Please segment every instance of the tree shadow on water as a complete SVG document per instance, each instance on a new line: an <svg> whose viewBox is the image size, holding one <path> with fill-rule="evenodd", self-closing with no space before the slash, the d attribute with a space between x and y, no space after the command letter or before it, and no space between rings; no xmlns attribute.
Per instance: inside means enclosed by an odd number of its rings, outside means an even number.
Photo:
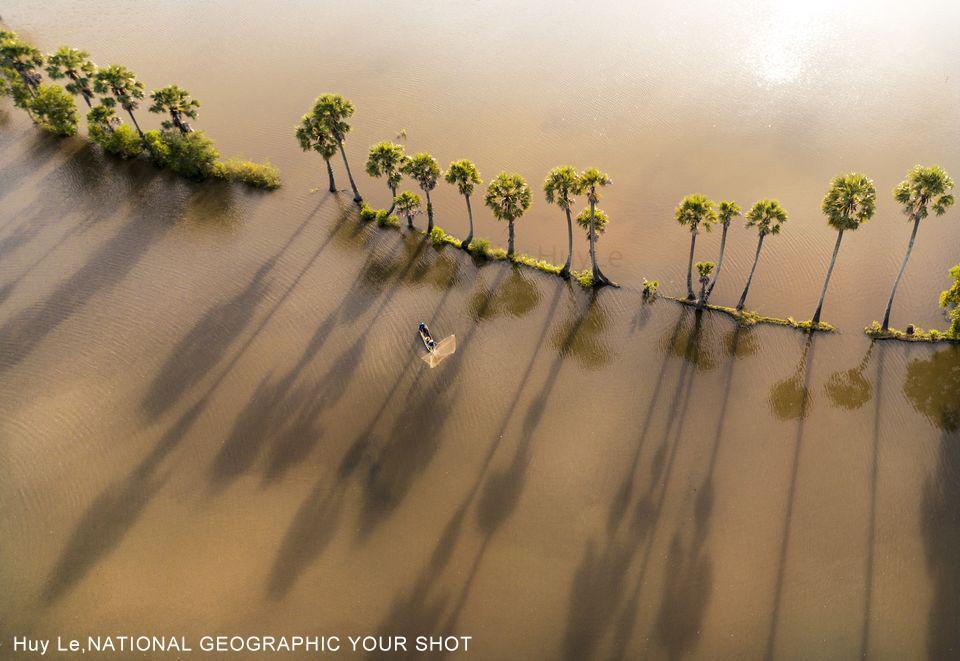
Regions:
<svg viewBox="0 0 960 661"><path fill-rule="evenodd" d="M806 338L800 360L792 375L774 385L769 396L770 407L775 416L785 421L790 420L797 420L790 476L787 488L784 517L773 597L768 635L764 659L773 659L776 649L776 644L791 537L792 519L795 504L800 464L800 459L805 429L805 422L810 410L811 396L810 382L813 368L815 335L809 332Z"/></svg>
<svg viewBox="0 0 960 661"><path fill-rule="evenodd" d="M916 410L924 415L941 434L935 471L925 479L922 494L920 520L933 595L930 603L927 630L927 654L930 659L956 658L960 645L960 502L960 347L955 346L935 352L926 359L915 359L908 364L903 391Z"/></svg>

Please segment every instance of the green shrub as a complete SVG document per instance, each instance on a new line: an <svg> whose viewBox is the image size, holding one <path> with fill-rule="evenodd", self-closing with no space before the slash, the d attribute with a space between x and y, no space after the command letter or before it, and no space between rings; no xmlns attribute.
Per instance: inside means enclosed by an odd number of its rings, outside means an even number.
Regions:
<svg viewBox="0 0 960 661"><path fill-rule="evenodd" d="M389 227L399 228L401 226L398 217L393 214L388 214L386 210L381 209L376 212L376 221L379 226L384 228Z"/></svg>
<svg viewBox="0 0 960 661"><path fill-rule="evenodd" d="M365 202L361 204L360 211L360 220L367 222L372 221L376 219L376 211Z"/></svg>
<svg viewBox="0 0 960 661"><path fill-rule="evenodd" d="M205 136L201 130L183 134L178 131L162 131L159 135L166 152L162 158L167 166L175 172L189 179L200 180L207 178L215 173L219 153L211 140Z"/></svg>
<svg viewBox="0 0 960 661"><path fill-rule="evenodd" d="M491 247L491 243L488 239L482 238L473 238L468 247L470 251L482 257L487 258L487 254Z"/></svg>
<svg viewBox="0 0 960 661"><path fill-rule="evenodd" d="M271 190L279 188L281 184L280 174L278 168L268 162L259 163L233 158L214 164L213 175L230 182L243 184L257 188Z"/></svg>
<svg viewBox="0 0 960 661"><path fill-rule="evenodd" d="M593 285L593 277L591 269L578 270L571 271L571 274L581 286L588 288Z"/></svg>
<svg viewBox="0 0 960 661"><path fill-rule="evenodd" d="M144 142L150 153L153 162L159 167L167 167L169 164L170 151L160 131L156 130L150 130L144 133Z"/></svg>
<svg viewBox="0 0 960 661"><path fill-rule="evenodd" d="M660 282L656 280L651 280L643 279L643 291L642 295L645 300L653 300L657 296Z"/></svg>
<svg viewBox="0 0 960 661"><path fill-rule="evenodd" d="M59 136L71 136L77 134L78 116L76 105L73 96L57 85L40 84L35 97L29 100L29 108L33 113L38 124L43 130Z"/></svg>
<svg viewBox="0 0 960 661"><path fill-rule="evenodd" d="M89 137L105 151L125 159L135 158L144 150L144 145L137 132L127 125L121 125L112 132L98 124L91 124L89 128Z"/></svg>

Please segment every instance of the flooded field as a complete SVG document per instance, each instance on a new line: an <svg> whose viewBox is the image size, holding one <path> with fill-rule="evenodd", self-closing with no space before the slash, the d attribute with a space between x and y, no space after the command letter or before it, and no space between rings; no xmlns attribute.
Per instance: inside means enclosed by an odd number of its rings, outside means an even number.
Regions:
<svg viewBox="0 0 960 661"><path fill-rule="evenodd" d="M177 82L202 102L196 122L227 155L270 160L282 169L284 188L265 195L219 184L191 185L142 161L119 163L82 140L47 138L5 100L0 106L0 602L0 659L9 657L12 636L291 634L472 635L469 658L951 658L960 645L960 346L871 343L861 328L880 316L911 229L889 193L914 163L938 164L960 176L960 4L880 2L508 3L231 3L18 1L3 7L4 23L47 52L64 43L134 69L149 89ZM502 169L520 172L535 186L554 165L599 166L614 178L601 203L612 221L599 246L604 271L625 287L592 293L541 273L476 262L463 252L359 222L349 194L327 194L323 161L298 149L291 129L319 93L341 92L358 106L346 148L362 192L375 207L388 205L387 186L362 174L367 146L405 130L407 151L430 150L442 164L471 157L487 181ZM741 202L777 196L791 215L782 233L766 243L747 306L771 315L810 318L835 239L818 208L831 176L851 170L865 171L878 185L877 216L845 241L823 313L841 332L811 337L783 327L738 329L728 317L640 299L642 278L659 279L664 293L683 295L689 235L673 221L673 207L689 191ZM935 300L960 252L960 209L924 222L894 308L893 325L946 326ZM536 194L533 208L517 225L517 249L560 262L567 239L561 212ZM735 225L713 302L734 305L753 257L755 234ZM458 352L433 371L422 364L415 328L424 319L438 336L456 333ZM439 226L465 235L464 200L443 182L433 196ZM505 245L507 229L475 202L477 234ZM698 239L698 259L716 259L719 231ZM576 236L575 267L589 265L583 234ZM160 125L143 107L141 123Z"/></svg>

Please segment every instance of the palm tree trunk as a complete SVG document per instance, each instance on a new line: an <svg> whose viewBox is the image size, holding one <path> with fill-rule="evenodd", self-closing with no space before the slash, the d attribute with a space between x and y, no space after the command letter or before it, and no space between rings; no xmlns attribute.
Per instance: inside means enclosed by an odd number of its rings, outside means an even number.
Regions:
<svg viewBox="0 0 960 661"><path fill-rule="evenodd" d="M709 299L715 286L722 267L724 256L725 245L729 223L724 223L722 231L721 242L716 270L713 278L706 292L706 298Z"/></svg>
<svg viewBox="0 0 960 661"><path fill-rule="evenodd" d="M913 248L919 225L920 219L919 215L915 215L913 227L906 252L897 276L894 283L886 308L882 325L882 330L887 331L889 327L889 320L894 299L896 292Z"/></svg>
<svg viewBox="0 0 960 661"><path fill-rule="evenodd" d="M336 193L337 191L335 184L333 169L329 159L324 157L324 160L326 165L329 183L329 191L332 193Z"/></svg>
<svg viewBox="0 0 960 661"><path fill-rule="evenodd" d="M512 219L508 221L508 257L512 259L514 256L514 222Z"/></svg>
<svg viewBox="0 0 960 661"><path fill-rule="evenodd" d="M839 230L837 239L833 253L831 262L827 272L820 298L814 315L812 321L815 327L819 324L823 305L829 282L833 271L840 247L843 234L843 230Z"/></svg>
<svg viewBox="0 0 960 661"><path fill-rule="evenodd" d="M696 236L697 236L696 228L694 227L691 232L691 240L688 263L687 286L687 300L694 300L695 296L692 284L692 270L694 261Z"/></svg>
<svg viewBox="0 0 960 661"><path fill-rule="evenodd" d="M601 271L597 263L595 247L596 236L594 223L595 215L595 202L591 201L590 205L591 213L591 221L588 234L590 246L590 253L592 265L592 285L595 287L610 284L610 282Z"/></svg>
<svg viewBox="0 0 960 661"><path fill-rule="evenodd" d="M754 260L752 267L737 306L737 311L742 312L748 292L758 261L764 238L765 235L761 233L758 242Z"/></svg>
<svg viewBox="0 0 960 661"><path fill-rule="evenodd" d="M411 214L407 214L407 216L408 228L412 229L414 227L413 222L413 215Z"/></svg>
<svg viewBox="0 0 960 661"><path fill-rule="evenodd" d="M145 139L144 133L138 123L131 109L129 108L125 108L133 123L142 141Z"/></svg>
<svg viewBox="0 0 960 661"><path fill-rule="evenodd" d="M572 259L573 241L571 212L568 206L565 211L568 233L568 253L565 263L560 272L560 276L565 278L569 277Z"/></svg>
<svg viewBox="0 0 960 661"><path fill-rule="evenodd" d="M426 207L427 207L428 223L427 232L430 233L434 226L433 209L429 190L424 188L424 190L427 202Z"/></svg>
<svg viewBox="0 0 960 661"><path fill-rule="evenodd" d="M706 306L707 290L707 286L709 283L709 279L701 279L701 288L699 297L697 303L697 309L702 310Z"/></svg>
<svg viewBox="0 0 960 661"><path fill-rule="evenodd" d="M361 196L354 181L344 149L342 140L338 139L338 145L348 176L349 181L354 194L354 202L358 204L358 205L363 201Z"/></svg>
<svg viewBox="0 0 960 661"><path fill-rule="evenodd" d="M390 185L389 187L391 191L391 204L387 212L388 216L394 212L395 206L396 190L396 186Z"/></svg>
<svg viewBox="0 0 960 661"><path fill-rule="evenodd" d="M467 237L462 241L461 246L462 249L469 251L469 246L473 238L474 230L472 212L472 208L470 202L470 195L465 195L466 206L468 214L469 229Z"/></svg>

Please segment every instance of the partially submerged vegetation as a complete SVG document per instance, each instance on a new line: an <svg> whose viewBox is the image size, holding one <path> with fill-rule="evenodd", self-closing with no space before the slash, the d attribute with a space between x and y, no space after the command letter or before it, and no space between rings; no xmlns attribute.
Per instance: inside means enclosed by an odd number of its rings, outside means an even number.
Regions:
<svg viewBox="0 0 960 661"><path fill-rule="evenodd" d="M894 328L885 327L876 320L864 330L871 337L877 339L893 339L916 342L947 342L960 343L960 263L950 269L949 273L952 280L951 286L940 294L939 305L943 309L950 324L947 330L930 329L925 331L915 324L908 325L903 331Z"/></svg>
<svg viewBox="0 0 960 661"><path fill-rule="evenodd" d="M811 320L799 321L790 316L783 318L763 315L754 311L746 310L725 306L706 303L700 306L704 309L720 312L729 316L745 327L762 324L790 327L798 330L807 331L836 332L836 327L823 321L816 324ZM671 296L661 295L665 298L692 307L699 307L701 303L697 300L692 301L685 299Z"/></svg>
<svg viewBox="0 0 960 661"><path fill-rule="evenodd" d="M146 152L156 166L167 168L186 178L199 181L213 177L262 189L274 189L280 186L279 169L268 163L257 163L236 158L223 161L211 140L192 128L187 120L196 118L200 103L182 88L172 84L151 92L150 112L163 115L162 130L142 130L135 113L146 96L144 86L130 69L115 64L102 68L93 63L85 51L64 46L46 56L12 32L0 30L0 94L11 97L15 105L23 109L42 130L61 137L78 134L79 117L74 97L79 96L88 107L87 120L88 137L107 153L123 159L135 158ZM64 86L43 83L40 71L44 66L50 80L66 81ZM119 107L127 114L134 128L124 124L115 111Z"/></svg>

